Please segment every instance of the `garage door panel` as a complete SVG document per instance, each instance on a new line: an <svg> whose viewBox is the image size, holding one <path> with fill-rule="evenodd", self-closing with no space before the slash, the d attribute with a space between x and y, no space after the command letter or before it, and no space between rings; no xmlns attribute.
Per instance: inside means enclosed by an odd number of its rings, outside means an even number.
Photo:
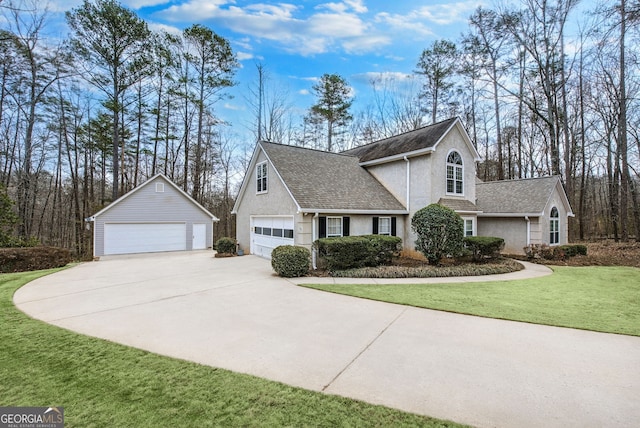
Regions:
<svg viewBox="0 0 640 428"><path fill-rule="evenodd" d="M253 226L251 232L251 253L263 257L270 258L272 250L276 247L282 245L294 245L293 232L293 228L294 222L292 217L253 217Z"/></svg>
<svg viewBox="0 0 640 428"><path fill-rule="evenodd" d="M123 254L172 251L182 251L186 250L186 223L107 223L105 226L105 245L104 254Z"/></svg>

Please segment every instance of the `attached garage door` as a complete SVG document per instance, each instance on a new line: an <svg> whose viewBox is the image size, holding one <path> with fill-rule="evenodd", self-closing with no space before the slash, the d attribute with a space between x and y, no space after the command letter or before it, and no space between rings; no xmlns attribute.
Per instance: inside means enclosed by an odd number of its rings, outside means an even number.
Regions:
<svg viewBox="0 0 640 428"><path fill-rule="evenodd" d="M263 257L270 258L272 249L280 245L294 245L294 222L292 217L254 217L252 222L251 239L251 253Z"/></svg>
<svg viewBox="0 0 640 428"><path fill-rule="evenodd" d="M181 251L186 250L186 223L106 223L104 233L104 254L108 255L153 252L176 251Z"/></svg>

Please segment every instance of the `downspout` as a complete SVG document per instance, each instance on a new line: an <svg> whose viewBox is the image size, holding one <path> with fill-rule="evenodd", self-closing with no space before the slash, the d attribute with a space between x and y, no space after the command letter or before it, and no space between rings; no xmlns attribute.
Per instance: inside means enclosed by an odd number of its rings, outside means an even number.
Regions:
<svg viewBox="0 0 640 428"><path fill-rule="evenodd" d="M526 246L529 247L531 242L530 237L531 225L530 220L528 216L525 216L525 220L527 224L526 241Z"/></svg>
<svg viewBox="0 0 640 428"><path fill-rule="evenodd" d="M316 249L314 245L314 244L316 240L316 226L317 220L320 214L316 212L312 219L312 266L313 270L317 269L316 253Z"/></svg>
<svg viewBox="0 0 640 428"><path fill-rule="evenodd" d="M405 154L404 159L406 163L406 207L407 211L410 211L410 161Z"/></svg>

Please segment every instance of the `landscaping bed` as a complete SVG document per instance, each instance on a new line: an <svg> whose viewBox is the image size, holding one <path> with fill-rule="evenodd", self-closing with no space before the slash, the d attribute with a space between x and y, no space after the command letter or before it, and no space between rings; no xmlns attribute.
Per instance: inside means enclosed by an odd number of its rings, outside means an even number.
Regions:
<svg viewBox="0 0 640 428"><path fill-rule="evenodd" d="M390 265L331 271L324 269L318 269L312 272L312 276L327 277L325 276L357 278L423 278L469 276L500 274L518 271L523 269L523 265L514 260L507 258L501 258L493 259L484 263L476 263L465 260L446 259L440 266L429 265L426 261L410 257L397 257Z"/></svg>
<svg viewBox="0 0 640 428"><path fill-rule="evenodd" d="M605 241L581 243L587 247L587 256L578 255L560 260L536 259L530 260L521 255L513 255L509 257L547 265L574 266L623 266L640 267L640 242L615 242L611 240L603 240Z"/></svg>

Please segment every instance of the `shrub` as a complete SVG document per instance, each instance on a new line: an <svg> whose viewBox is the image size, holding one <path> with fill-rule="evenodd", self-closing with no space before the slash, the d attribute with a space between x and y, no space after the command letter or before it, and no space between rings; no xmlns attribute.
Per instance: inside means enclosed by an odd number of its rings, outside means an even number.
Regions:
<svg viewBox="0 0 640 428"><path fill-rule="evenodd" d="M236 243L235 239L227 237L222 237L216 241L216 249L218 253L231 255L236 253Z"/></svg>
<svg viewBox="0 0 640 428"><path fill-rule="evenodd" d="M38 246L40 247L18 248L0 248L0 272L4 273L29 271L56 268L65 266L72 261L71 252L67 249L54 247Z"/></svg>
<svg viewBox="0 0 640 428"><path fill-rule="evenodd" d="M343 270L368 266L371 267L390 263L394 257L398 255L401 248L402 239L398 237L379 235L364 235L360 236L356 236L325 238L320 239L314 243L316 249L321 260L325 263L327 268L331 271Z"/></svg>
<svg viewBox="0 0 640 428"><path fill-rule="evenodd" d="M323 238L316 241L316 247L318 251L318 255L325 261L328 269L332 271L375 265L375 254L376 252L371 240L363 236L350 236L346 237Z"/></svg>
<svg viewBox="0 0 640 428"><path fill-rule="evenodd" d="M271 264L273 269L279 276L288 278L304 276L309 272L310 260L311 259L309 250L306 248L298 246L282 245L273 249L271 256Z"/></svg>
<svg viewBox="0 0 640 428"><path fill-rule="evenodd" d="M566 257L573 257L579 255L587 256L587 247L586 245L576 244L572 244L570 245L564 245L560 247L563 250Z"/></svg>
<svg viewBox="0 0 640 428"><path fill-rule="evenodd" d="M499 256L500 252L504 247L505 243L503 238L495 237L469 236L464 238L465 247L472 252L473 258L476 261L480 261L486 258L491 258Z"/></svg>
<svg viewBox="0 0 640 428"><path fill-rule="evenodd" d="M441 259L448 256L456 257L462 254L463 250L464 227L462 218L454 211L438 204L431 204L415 213L412 219L412 229L417 234L416 246L416 250L420 251L427 259L430 264L439 264Z"/></svg>
<svg viewBox="0 0 640 428"><path fill-rule="evenodd" d="M375 266L390 264L395 256L396 258L402 249L402 241L401 237L381 235L365 235L364 237L370 240L373 247L374 254Z"/></svg>
<svg viewBox="0 0 640 428"><path fill-rule="evenodd" d="M523 248L526 256L530 259L541 259L554 260L554 252L553 248L546 244L531 244L528 246Z"/></svg>

